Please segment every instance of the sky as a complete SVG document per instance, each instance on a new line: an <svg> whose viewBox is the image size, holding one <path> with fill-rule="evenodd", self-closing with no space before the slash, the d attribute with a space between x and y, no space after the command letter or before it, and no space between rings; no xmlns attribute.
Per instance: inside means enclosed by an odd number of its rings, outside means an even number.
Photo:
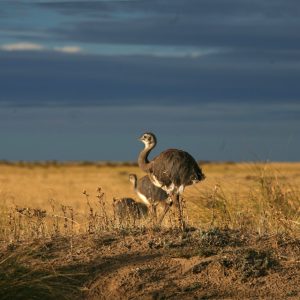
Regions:
<svg viewBox="0 0 300 300"><path fill-rule="evenodd" d="M299 161L300 151L300 2L295 0L145 0L60 1L56 0L24 1L10 1L0 0L0 160L43 160L136 161L139 152L144 146L137 140L143 132L150 131L156 134L158 143L150 158L167 148L176 148L186 150L198 160L227 161Z"/></svg>

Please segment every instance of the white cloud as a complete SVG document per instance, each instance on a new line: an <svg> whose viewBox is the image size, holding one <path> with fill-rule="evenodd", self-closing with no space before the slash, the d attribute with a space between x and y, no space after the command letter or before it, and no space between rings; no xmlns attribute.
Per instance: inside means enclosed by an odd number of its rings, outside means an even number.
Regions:
<svg viewBox="0 0 300 300"><path fill-rule="evenodd" d="M124 45L100 44L96 45L86 44L85 50L78 45L45 45L28 42L20 42L16 43L4 44L0 45L0 50L9 51L45 51L62 53L67 54L81 54L90 55L113 56L144 56L164 58L172 58L177 59L185 58L196 59L208 55L228 51L228 49L222 48L188 47L182 47L178 46L176 47L160 46L128 45Z"/></svg>
<svg viewBox="0 0 300 300"><path fill-rule="evenodd" d="M147 53L146 54L150 56L166 58L189 58L194 59L207 55L215 53L220 52L220 51L212 49L210 50L198 50L200 51L192 50L188 50L190 49L184 50L176 50L168 51L168 49L164 50L166 51L154 51Z"/></svg>
<svg viewBox="0 0 300 300"><path fill-rule="evenodd" d="M78 53L82 52L82 49L80 47L76 46L66 46L62 47L55 47L54 50L60 52L73 54L71 53Z"/></svg>
<svg viewBox="0 0 300 300"><path fill-rule="evenodd" d="M7 51L36 51L43 50L45 49L43 45L39 44L32 43L26 42L21 42L19 43L5 44L1 46L0 45L0 49Z"/></svg>
<svg viewBox="0 0 300 300"><path fill-rule="evenodd" d="M34 43L26 42L21 42L17 43L13 43L0 45L0 50L9 51L54 51L64 53L74 54L81 53L82 51L81 47L75 46L71 46L51 47L47 47L43 45Z"/></svg>
<svg viewBox="0 0 300 300"><path fill-rule="evenodd" d="M0 45L0 50L9 51L51 51L67 54L80 54L110 56L145 56L167 58L187 58L194 59L211 54L228 51L228 49L221 48L185 47L152 46L136 45L120 45L104 44L94 45L86 44L87 49L83 49L79 46L75 45L45 45L27 42L20 42Z"/></svg>

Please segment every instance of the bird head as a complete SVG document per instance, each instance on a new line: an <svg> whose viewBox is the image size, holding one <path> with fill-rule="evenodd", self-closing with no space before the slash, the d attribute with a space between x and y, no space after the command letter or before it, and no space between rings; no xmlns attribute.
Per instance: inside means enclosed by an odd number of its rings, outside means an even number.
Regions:
<svg viewBox="0 0 300 300"><path fill-rule="evenodd" d="M136 174L129 174L129 181L134 184L136 182L137 178Z"/></svg>
<svg viewBox="0 0 300 300"><path fill-rule="evenodd" d="M154 147L156 144L156 136L154 134L150 132L147 132L143 134L139 139L139 140L143 142L147 148L150 147Z"/></svg>

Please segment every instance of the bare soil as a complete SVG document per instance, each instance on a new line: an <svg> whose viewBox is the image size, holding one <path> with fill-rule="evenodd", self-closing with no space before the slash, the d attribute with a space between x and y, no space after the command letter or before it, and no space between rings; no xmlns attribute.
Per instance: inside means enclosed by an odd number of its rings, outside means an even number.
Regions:
<svg viewBox="0 0 300 300"><path fill-rule="evenodd" d="M117 232L69 237L57 237L28 245L21 244L3 245L0 254L0 262L8 259L16 253L26 253L19 262L19 270L13 270L12 264L1 270L4 265L0 263L0 281L11 276L15 279L30 274L32 281L31 288L25 285L0 291L0 299L55 299L202 299L300 299L300 239L288 237L287 235L266 236L244 233L238 230L222 229L215 228L205 232L195 228L191 228L186 232L162 229L134 229ZM57 276L42 274L42 270L54 270ZM34 284L37 277L40 287ZM52 287L45 290L45 286Z"/></svg>

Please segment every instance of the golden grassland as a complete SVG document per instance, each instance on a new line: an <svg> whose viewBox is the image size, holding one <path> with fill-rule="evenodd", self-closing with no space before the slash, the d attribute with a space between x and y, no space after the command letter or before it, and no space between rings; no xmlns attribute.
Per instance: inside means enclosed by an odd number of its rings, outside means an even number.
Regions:
<svg viewBox="0 0 300 300"><path fill-rule="evenodd" d="M203 163L202 167L206 177L205 181L186 188L184 195L186 207L185 213L189 223L194 226L201 227L227 225L232 227L251 225L254 229L263 231L266 224L271 222L276 217L276 221L289 222L296 230L300 220L299 203L300 163ZM17 208L32 208L45 210L49 212L55 210L55 215L63 218L62 206L69 207L72 211L73 217L78 227L85 224L91 207L97 211L97 189L101 187L101 192L104 192L103 200L108 214L112 214L112 208L113 198L130 197L137 198L128 179L129 173L136 173L139 177L144 175L136 165L128 164L95 164L73 163L60 164L46 163L42 164L28 163L2 164L0 166L0 193L2 213ZM88 206L83 191L87 192L89 202Z"/></svg>
<svg viewBox="0 0 300 300"><path fill-rule="evenodd" d="M296 299L300 294L299 286L300 222L300 163L205 163L201 165L206 177L204 181L186 188L184 195L184 217L188 225L184 231L179 230L175 207L168 213L161 228L149 218L140 220L127 218L124 223L116 216L112 198L131 197L137 199L128 178L129 173L136 173L139 177L144 175L136 165L128 163L8 163L2 162L0 169L0 299L109 299L165 299L174 297L192 299L224 298L245 299L251 298ZM175 280L178 285L169 285ZM182 269L190 270L183 274Z"/></svg>

